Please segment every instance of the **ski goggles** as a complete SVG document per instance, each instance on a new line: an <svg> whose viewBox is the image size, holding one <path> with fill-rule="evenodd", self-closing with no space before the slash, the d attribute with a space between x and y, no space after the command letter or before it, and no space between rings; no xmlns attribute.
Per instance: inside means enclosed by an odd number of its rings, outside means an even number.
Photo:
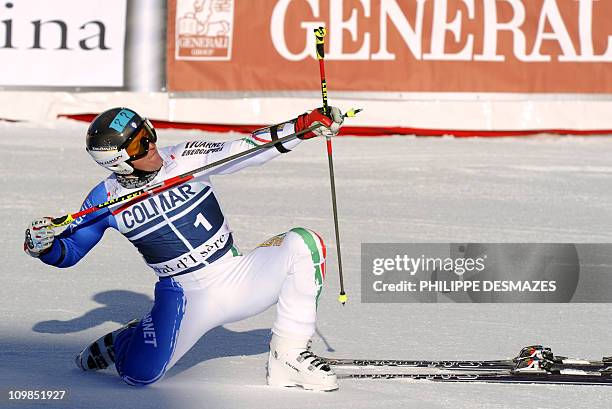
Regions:
<svg viewBox="0 0 612 409"><path fill-rule="evenodd" d="M157 140L156 132L152 125L147 118L141 124L133 133L122 145L119 150L125 150L129 156L129 161L137 160L146 156L149 150L149 143L155 143Z"/></svg>

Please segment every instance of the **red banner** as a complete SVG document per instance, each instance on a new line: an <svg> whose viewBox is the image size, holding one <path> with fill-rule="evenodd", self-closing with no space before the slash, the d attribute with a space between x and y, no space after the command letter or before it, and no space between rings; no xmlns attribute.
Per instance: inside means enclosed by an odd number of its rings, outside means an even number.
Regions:
<svg viewBox="0 0 612 409"><path fill-rule="evenodd" d="M167 67L168 89L174 92L244 91L284 91L317 90L320 85L316 61L313 28L326 25L326 68L330 89L337 91L400 92L499 92L536 93L612 93L612 1L576 0L270 0L245 1L225 0L169 0L168 5L168 44Z"/></svg>

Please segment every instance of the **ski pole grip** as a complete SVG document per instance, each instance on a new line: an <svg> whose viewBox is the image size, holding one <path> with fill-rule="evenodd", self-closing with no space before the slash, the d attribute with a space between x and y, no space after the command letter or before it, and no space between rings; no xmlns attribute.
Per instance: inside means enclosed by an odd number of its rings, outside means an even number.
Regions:
<svg viewBox="0 0 612 409"><path fill-rule="evenodd" d="M73 222L74 220L71 215L66 215L60 217L51 219L51 223L53 228L59 227L63 227Z"/></svg>
<svg viewBox="0 0 612 409"><path fill-rule="evenodd" d="M329 117L330 113L328 106L327 87L325 76L324 61L324 47L325 43L324 39L326 34L326 29L322 26L314 30L316 41L316 49L317 59L319 60L319 64L321 84L322 95L323 105L323 113Z"/></svg>
<svg viewBox="0 0 612 409"><path fill-rule="evenodd" d="M314 29L316 40L316 51L318 60L323 60L324 58L324 38L326 34L326 30L325 27L320 27L316 29Z"/></svg>

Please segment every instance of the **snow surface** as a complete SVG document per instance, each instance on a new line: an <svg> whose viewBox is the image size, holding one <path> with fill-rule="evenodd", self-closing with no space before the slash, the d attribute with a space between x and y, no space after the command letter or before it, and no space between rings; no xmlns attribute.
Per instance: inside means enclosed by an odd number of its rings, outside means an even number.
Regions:
<svg viewBox="0 0 612 409"><path fill-rule="evenodd" d="M262 167L215 179L219 198L242 250L252 248L266 238L295 226L307 226L324 234L330 252L327 283L319 307L319 333L314 340L315 352L344 357L427 359L490 359L513 356L522 346L540 342L565 355L595 358L612 354L612 304L360 304L360 242L612 242L612 138L543 137L524 139L473 139L389 137L385 138L336 138L334 148L345 282L350 301L342 308L337 302L338 284L327 163L322 140L306 141L293 152ZM48 128L0 123L1 179L0 219L5 232L0 238L3 284L0 288L0 407L115 408L370 408L611 408L612 387L463 384L440 384L399 380L344 380L338 392L320 393L265 387L265 361L274 308L258 316L210 331L159 383L147 388L128 387L110 370L91 374L78 371L72 357L92 340L150 309L155 276L142 262L136 250L112 230L80 264L65 271L46 266L22 253L23 229L32 218L45 215L57 216L77 210L84 196L106 173L92 162L83 148L85 125L65 121ZM64 389L69 392L66 401L8 402L8 389ZM182 131L160 131L161 145L199 137L202 133ZM238 135L209 135L210 139L224 139Z"/></svg>

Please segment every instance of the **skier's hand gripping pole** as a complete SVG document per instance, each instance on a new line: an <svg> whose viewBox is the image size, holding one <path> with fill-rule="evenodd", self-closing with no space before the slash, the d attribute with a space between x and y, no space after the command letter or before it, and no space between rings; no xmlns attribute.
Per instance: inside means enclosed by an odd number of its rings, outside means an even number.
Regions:
<svg viewBox="0 0 612 409"><path fill-rule="evenodd" d="M332 146L331 135L327 134L326 136L327 150L330 178L332 205L335 230L335 234L337 251L340 286L340 292L338 300L343 305L347 302L348 298L345 292L343 278L341 252L338 221L334 172L333 165ZM313 30L316 38L316 53L319 64L323 105L323 114L330 117L331 113L328 105L327 88L324 66L324 42L326 31L324 27ZM356 115L356 110L351 110L351 116Z"/></svg>

